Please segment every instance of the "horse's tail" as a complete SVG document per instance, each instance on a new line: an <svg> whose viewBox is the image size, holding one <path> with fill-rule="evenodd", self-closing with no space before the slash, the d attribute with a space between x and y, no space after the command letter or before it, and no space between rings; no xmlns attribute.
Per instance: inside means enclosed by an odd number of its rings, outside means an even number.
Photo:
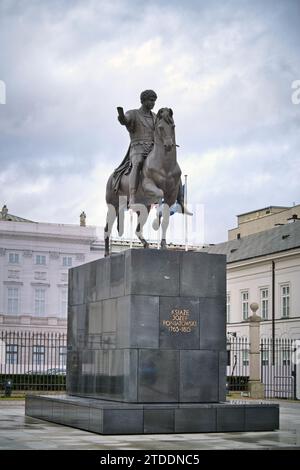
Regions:
<svg viewBox="0 0 300 470"><path fill-rule="evenodd" d="M125 211L127 207L127 201L126 204L126 208L122 203L118 205L117 218L117 227L118 235L121 236L123 235L124 231L124 223Z"/></svg>
<svg viewBox="0 0 300 470"><path fill-rule="evenodd" d="M111 204L115 196L112 186L113 175L112 173L107 181L106 188L106 202L107 204Z"/></svg>
<svg viewBox="0 0 300 470"><path fill-rule="evenodd" d="M118 210L117 221L117 230L120 237L120 215Z"/></svg>
<svg viewBox="0 0 300 470"><path fill-rule="evenodd" d="M108 207L106 219L106 224L104 230L105 252L105 256L108 256L110 253L110 237L113 225L117 216L118 212L118 198L115 192L114 192L112 184L113 180L113 175L110 175L106 185L106 202Z"/></svg>

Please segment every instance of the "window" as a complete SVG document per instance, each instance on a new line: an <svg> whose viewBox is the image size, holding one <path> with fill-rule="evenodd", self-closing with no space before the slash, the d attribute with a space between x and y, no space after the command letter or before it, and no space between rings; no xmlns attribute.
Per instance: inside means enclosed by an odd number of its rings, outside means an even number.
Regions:
<svg viewBox="0 0 300 470"><path fill-rule="evenodd" d="M290 309L290 286L287 284L283 285L281 285L281 313L282 317L289 317Z"/></svg>
<svg viewBox="0 0 300 470"><path fill-rule="evenodd" d="M227 293L226 300L226 320L228 324L230 321L230 293Z"/></svg>
<svg viewBox="0 0 300 470"><path fill-rule="evenodd" d="M33 345L33 364L39 366L44 365L45 361L45 346L39 345Z"/></svg>
<svg viewBox="0 0 300 470"><path fill-rule="evenodd" d="M9 253L9 263L12 264L19 264L19 254L17 253Z"/></svg>
<svg viewBox="0 0 300 470"><path fill-rule="evenodd" d="M243 350L242 353L242 362L243 366L248 366L249 364L249 351L247 350Z"/></svg>
<svg viewBox="0 0 300 470"><path fill-rule="evenodd" d="M18 279L20 276L20 271L16 270L8 270L8 278L14 279Z"/></svg>
<svg viewBox="0 0 300 470"><path fill-rule="evenodd" d="M243 320L247 320L249 315L249 302L248 304L249 295L248 291L243 291L241 292L242 306L242 316Z"/></svg>
<svg viewBox="0 0 300 470"><path fill-rule="evenodd" d="M268 366L269 364L269 351L267 350L262 350L261 361L262 359L262 366Z"/></svg>
<svg viewBox="0 0 300 470"><path fill-rule="evenodd" d="M35 291L35 314L38 315L45 315L45 289L43 288L36 288Z"/></svg>
<svg viewBox="0 0 300 470"><path fill-rule="evenodd" d="M67 298L67 289L62 289L61 292L61 315L62 317L66 317L67 315L67 309L68 305Z"/></svg>
<svg viewBox="0 0 300 470"><path fill-rule="evenodd" d="M7 344L6 347L5 363L8 365L18 364L18 345L16 344Z"/></svg>
<svg viewBox="0 0 300 470"><path fill-rule="evenodd" d="M67 347L65 346L60 346L59 349L59 364L60 368L64 368L66 367L67 355Z"/></svg>
<svg viewBox="0 0 300 470"><path fill-rule="evenodd" d="M19 288L15 287L8 287L7 295L8 297L8 301L7 308L8 314L18 314L19 312Z"/></svg>
<svg viewBox="0 0 300 470"><path fill-rule="evenodd" d="M38 280L46 280L46 272L35 271L37 272L34 273L34 278Z"/></svg>
<svg viewBox="0 0 300 470"><path fill-rule="evenodd" d="M268 318L269 299L269 289L267 288L263 288L261 289L260 290L260 304L261 302L260 308L261 312L261 316L263 320L267 320Z"/></svg>
<svg viewBox="0 0 300 470"><path fill-rule="evenodd" d="M286 349L282 351L282 365L285 366L290 366L290 361L291 359L290 354L290 350L288 349Z"/></svg>
<svg viewBox="0 0 300 470"><path fill-rule="evenodd" d="M65 256L64 258L63 256L63 266L66 267L71 267L72 265L72 257Z"/></svg>
<svg viewBox="0 0 300 470"><path fill-rule="evenodd" d="M44 255L36 255L35 260L35 264L38 265L46 265L46 256Z"/></svg>

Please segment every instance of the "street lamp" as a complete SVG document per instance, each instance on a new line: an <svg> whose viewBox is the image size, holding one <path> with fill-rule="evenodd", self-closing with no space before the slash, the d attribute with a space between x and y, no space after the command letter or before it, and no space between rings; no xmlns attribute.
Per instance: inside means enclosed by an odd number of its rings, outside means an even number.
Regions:
<svg viewBox="0 0 300 470"><path fill-rule="evenodd" d="M8 379L4 381L4 387L5 397L10 397L12 392L12 388L13 384L11 379Z"/></svg>

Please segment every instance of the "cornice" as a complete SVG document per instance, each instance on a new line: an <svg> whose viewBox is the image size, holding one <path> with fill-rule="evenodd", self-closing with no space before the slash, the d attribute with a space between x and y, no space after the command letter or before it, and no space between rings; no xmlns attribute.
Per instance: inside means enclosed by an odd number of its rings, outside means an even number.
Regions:
<svg viewBox="0 0 300 470"><path fill-rule="evenodd" d="M50 287L50 283L46 282L31 282L30 285L36 287Z"/></svg>
<svg viewBox="0 0 300 470"><path fill-rule="evenodd" d="M56 240L61 243L61 242L66 243L73 243L87 245L91 245L96 240L95 237L87 236L85 237L77 235L72 235L46 234L34 233L9 231L0 231L0 239L4 239L6 238L20 240L37 241L52 242Z"/></svg>
<svg viewBox="0 0 300 470"><path fill-rule="evenodd" d="M6 285L15 285L22 286L24 285L23 282L19 281L10 280L6 280L2 282Z"/></svg>

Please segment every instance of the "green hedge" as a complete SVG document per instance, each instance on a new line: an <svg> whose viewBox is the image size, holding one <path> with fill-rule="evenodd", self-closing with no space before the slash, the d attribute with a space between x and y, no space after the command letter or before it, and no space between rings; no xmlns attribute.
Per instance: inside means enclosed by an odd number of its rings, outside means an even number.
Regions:
<svg viewBox="0 0 300 470"><path fill-rule="evenodd" d="M249 377L247 376L227 376L227 381L228 387L230 391L248 391L248 385Z"/></svg>
<svg viewBox="0 0 300 470"><path fill-rule="evenodd" d="M41 390L45 391L66 390L66 375L34 374L0 374L0 388L4 389L4 384L7 379L12 380L12 390L20 390L27 391L34 390L38 391Z"/></svg>

